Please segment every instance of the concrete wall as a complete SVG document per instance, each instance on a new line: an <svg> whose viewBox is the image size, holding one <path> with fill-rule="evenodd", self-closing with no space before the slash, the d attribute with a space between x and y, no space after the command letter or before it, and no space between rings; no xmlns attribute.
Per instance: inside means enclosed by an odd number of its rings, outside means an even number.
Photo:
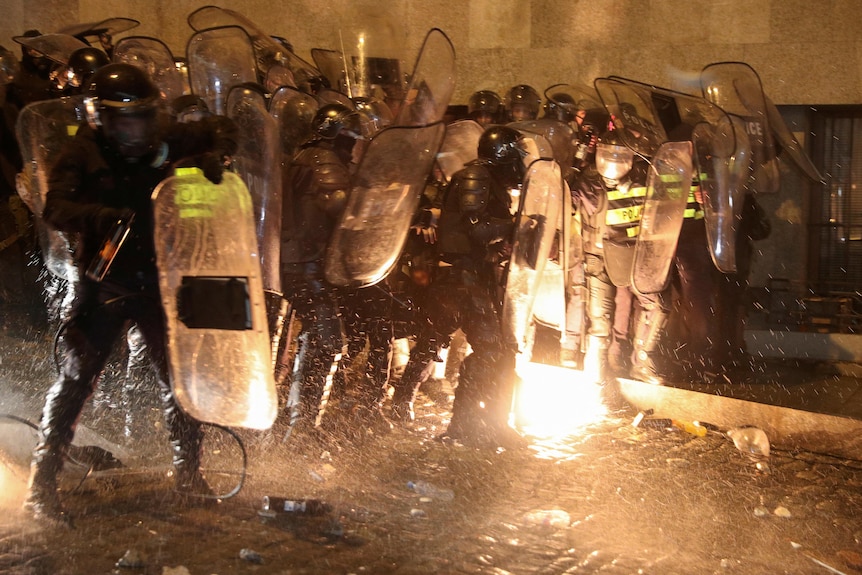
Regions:
<svg viewBox="0 0 862 575"><path fill-rule="evenodd" d="M241 12L268 33L287 37L307 59L312 47L337 48L337 30L354 28L385 6L389 18L405 26L405 48L412 61L426 31L438 26L451 38L456 48L458 86L453 103L463 103L474 90L488 88L503 92L514 84L527 83L541 89L556 83L590 83L595 77L613 74L677 89L685 89L693 75L708 63L727 60L746 61L760 73L766 90L776 104L819 104L862 103L862 3L858 0L532 0L272 0L210 0L215 4ZM11 38L32 27L49 33L69 24L122 16L142 21L130 34L153 35L163 39L177 55L182 55L191 32L185 16L208 2L200 0L0 0L0 45L17 48Z"/></svg>
<svg viewBox="0 0 862 575"><path fill-rule="evenodd" d="M759 72L766 92L781 109L802 144L807 134L806 104L862 104L862 0L542 0L245 0L210 0L240 12L269 34L284 36L294 44L298 54L310 61L310 48L339 48L337 33L388 20L402 30L406 60L412 63L427 30L439 26L451 38L457 53L457 88L452 103L464 104L472 92L486 88L502 93L513 84L528 83L541 90L555 83L591 83L597 76L616 75L685 91L694 90L692 82L705 64L729 60L746 61ZM49 33L69 24L122 16L139 20L141 25L125 34L158 36L178 55L183 55L191 30L186 19L189 13L206 4L205 0L0 0L0 44L18 49L10 38L32 27ZM782 160L782 190L760 200L772 220L773 232L769 239L759 242L751 279L754 286L767 286L770 277L781 277L803 285L806 278L807 201L814 187L791 164Z"/></svg>

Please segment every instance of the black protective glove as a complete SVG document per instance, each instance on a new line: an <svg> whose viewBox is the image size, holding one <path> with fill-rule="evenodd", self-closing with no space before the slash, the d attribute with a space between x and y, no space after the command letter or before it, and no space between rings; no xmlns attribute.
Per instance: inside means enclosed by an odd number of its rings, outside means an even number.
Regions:
<svg viewBox="0 0 862 575"><path fill-rule="evenodd" d="M214 153L208 153L201 156L199 166L203 172L204 176L210 181L215 184L220 184L223 178L223 173L225 169L225 164L220 154Z"/></svg>

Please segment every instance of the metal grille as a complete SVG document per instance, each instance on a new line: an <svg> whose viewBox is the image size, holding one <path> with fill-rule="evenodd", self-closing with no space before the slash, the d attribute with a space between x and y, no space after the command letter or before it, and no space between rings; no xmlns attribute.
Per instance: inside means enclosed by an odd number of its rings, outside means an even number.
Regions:
<svg viewBox="0 0 862 575"><path fill-rule="evenodd" d="M815 158L823 158L820 167L827 183L819 188L819 193L812 194L811 224L815 242L812 247L816 252L811 278L815 291L824 295L852 294L857 295L862 291L862 112L858 110L817 111L815 118L815 133L824 136L816 139Z"/></svg>

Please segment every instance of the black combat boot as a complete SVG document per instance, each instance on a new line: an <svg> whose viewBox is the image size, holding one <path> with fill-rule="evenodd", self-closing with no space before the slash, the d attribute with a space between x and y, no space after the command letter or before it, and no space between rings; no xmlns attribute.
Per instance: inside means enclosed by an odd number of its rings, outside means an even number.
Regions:
<svg viewBox="0 0 862 575"><path fill-rule="evenodd" d="M170 442L172 451L172 463L174 468L175 491L178 496L176 500L180 503L187 503L196 498L202 500L210 499L214 500L214 493L200 470L201 463L203 434L200 423L185 414L176 404L171 396L165 400L165 418L169 431Z"/></svg>
<svg viewBox="0 0 862 575"><path fill-rule="evenodd" d="M390 368L392 360L392 339L386 337L384 332L378 330L378 336L371 339L365 369L365 375L359 383L357 400L358 406L358 423L363 431L373 435L391 432L393 428L392 422L386 417L383 411L383 405L388 393Z"/></svg>
<svg viewBox="0 0 862 575"><path fill-rule="evenodd" d="M636 327L631 372L631 378L653 384L661 384L663 380L655 362L658 351L658 345L666 323L667 315L663 310L655 309L653 310L645 310L641 313Z"/></svg>
<svg viewBox="0 0 862 575"><path fill-rule="evenodd" d="M631 343L627 340L619 340L614 338L609 347L607 352L608 372L608 376L612 379L620 377L629 377L631 367L631 363L630 359L633 352Z"/></svg>
<svg viewBox="0 0 862 575"><path fill-rule="evenodd" d="M63 466L63 455L42 442L35 448L28 486L28 493L24 503L24 509L29 512L38 520L61 525L71 526L71 517L62 504L58 492L57 478Z"/></svg>
<svg viewBox="0 0 862 575"><path fill-rule="evenodd" d="M34 450L28 487L28 494L24 504L25 510L31 512L35 518L57 524L71 526L71 517L63 507L58 492L58 476L62 469L66 453L71 445L78 416L89 393L88 387L69 377L60 377L47 394L39 429L40 441Z"/></svg>
<svg viewBox="0 0 862 575"><path fill-rule="evenodd" d="M509 416L511 409L515 383L514 356L493 354L479 359L475 353L466 357L463 363L452 409L453 415L442 439L450 439L457 440L467 446L488 448L502 447L512 449L524 446L526 442L509 424Z"/></svg>
<svg viewBox="0 0 862 575"><path fill-rule="evenodd" d="M414 404L416 396L421 385L429 379L435 368L439 356L429 348L422 350L418 343L411 352L409 360L399 381L395 382L391 408L391 419L396 422L409 423L415 420Z"/></svg>

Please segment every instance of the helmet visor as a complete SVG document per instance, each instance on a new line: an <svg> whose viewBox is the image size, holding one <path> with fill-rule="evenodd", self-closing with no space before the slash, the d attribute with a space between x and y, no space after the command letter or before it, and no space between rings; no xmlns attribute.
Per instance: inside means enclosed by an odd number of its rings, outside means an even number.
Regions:
<svg viewBox="0 0 862 575"><path fill-rule="evenodd" d="M631 169L633 164L634 154L632 150L625 146L619 145L612 145L599 143L596 148L596 167L598 172L604 177L609 179L618 180L625 176Z"/></svg>

